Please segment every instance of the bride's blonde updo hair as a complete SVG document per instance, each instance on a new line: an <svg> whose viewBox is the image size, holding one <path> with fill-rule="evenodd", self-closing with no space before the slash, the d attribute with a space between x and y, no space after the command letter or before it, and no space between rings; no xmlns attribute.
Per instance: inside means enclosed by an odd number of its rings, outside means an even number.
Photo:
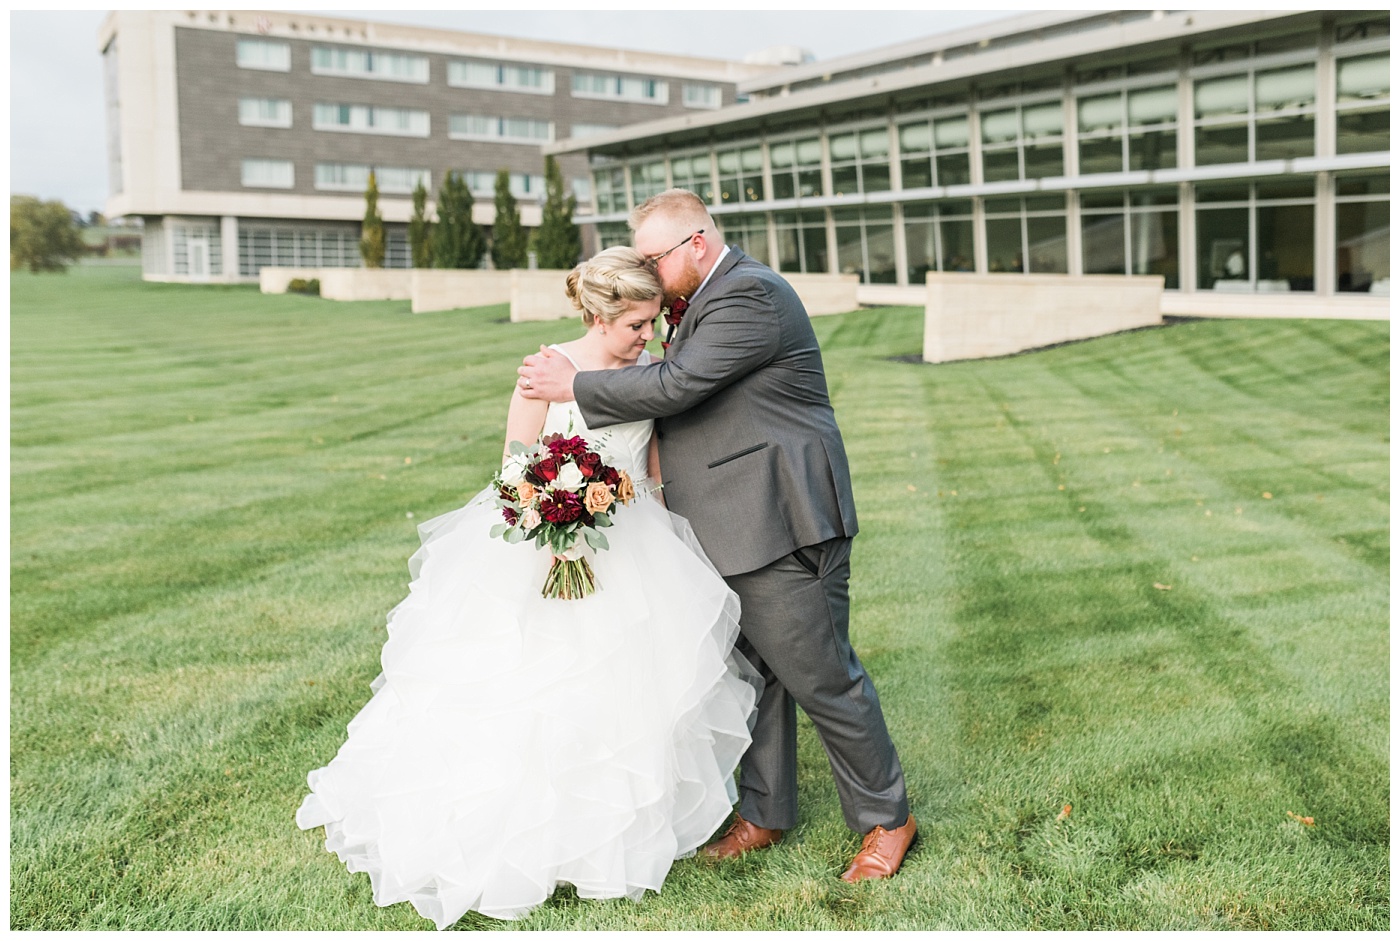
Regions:
<svg viewBox="0 0 1400 941"><path fill-rule="evenodd" d="M584 325L591 328L596 321L611 325L633 303L660 297L663 292L659 279L642 254L627 246L615 246L604 250L572 269L566 279L566 293L573 305L581 311Z"/></svg>

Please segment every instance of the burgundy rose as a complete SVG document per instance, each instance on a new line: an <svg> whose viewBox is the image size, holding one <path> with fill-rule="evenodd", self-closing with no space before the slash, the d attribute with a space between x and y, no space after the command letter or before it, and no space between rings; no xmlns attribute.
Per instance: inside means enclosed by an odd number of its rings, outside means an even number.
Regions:
<svg viewBox="0 0 1400 941"><path fill-rule="evenodd" d="M542 503L540 510L542 518L549 523L562 524L574 522L584 513L583 503L573 494L566 491L554 491Z"/></svg>
<svg viewBox="0 0 1400 941"><path fill-rule="evenodd" d="M583 438L576 436L566 438L559 434L555 434L543 439L552 456L557 458L581 456L588 451L588 444Z"/></svg>
<svg viewBox="0 0 1400 941"><path fill-rule="evenodd" d="M542 487L556 479L561 468L560 460L554 456L550 456L539 461L526 472L525 476L531 483Z"/></svg>
<svg viewBox="0 0 1400 941"><path fill-rule="evenodd" d="M688 307L687 301L683 298L676 298L670 304L665 314L665 321L668 325L673 327L679 325L683 318L685 312Z"/></svg>
<svg viewBox="0 0 1400 941"><path fill-rule="evenodd" d="M602 466L602 459L600 455L595 452L590 451L575 459L575 462L585 479L594 479L597 475Z"/></svg>
<svg viewBox="0 0 1400 941"><path fill-rule="evenodd" d="M608 466L600 469L599 479L610 486L616 487L620 481L620 474L615 468Z"/></svg>

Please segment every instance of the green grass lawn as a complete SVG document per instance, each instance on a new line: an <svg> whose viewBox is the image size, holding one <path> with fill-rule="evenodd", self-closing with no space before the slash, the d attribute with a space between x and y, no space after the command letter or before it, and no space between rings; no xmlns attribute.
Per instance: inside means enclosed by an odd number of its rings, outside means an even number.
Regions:
<svg viewBox="0 0 1400 941"><path fill-rule="evenodd" d="M827 763L809 723L801 731L801 823L778 847L725 864L684 860L644 903L580 901L566 889L520 924L467 916L458 927L550 929L1090 929L1384 929L1389 926L1388 639L1389 323L1241 320L1176 324L1005 359L934 366L908 361L922 347L919 310L882 308L815 320L852 465L861 523L852 581L853 641L877 684L906 772L922 837L896 879L850 887L835 878L860 843L843 825ZM577 332L570 323L508 324L504 306L413 317L404 302L346 304L232 288L142 284L133 269L88 269L61 276L11 275L11 928L25 929L431 929L408 905L377 909L365 874L351 874L293 821L309 771L332 758L377 671L386 613L404 594L417 523L458 506L485 483L499 456L513 368L524 353Z"/></svg>

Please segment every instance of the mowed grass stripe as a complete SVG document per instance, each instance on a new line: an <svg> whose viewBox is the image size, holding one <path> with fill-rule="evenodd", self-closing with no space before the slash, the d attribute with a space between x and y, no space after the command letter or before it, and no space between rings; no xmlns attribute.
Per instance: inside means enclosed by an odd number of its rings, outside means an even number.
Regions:
<svg viewBox="0 0 1400 941"><path fill-rule="evenodd" d="M919 312L896 308L814 320L851 459L862 528L855 554L852 637L878 685L924 835L898 879L850 888L834 878L860 841L845 829L821 745L804 719L799 750L802 824L774 849L719 867L683 860L645 903L580 901L567 889L519 925L468 916L461 928L569 929L1382 928L1388 926L1388 585L1388 326L1286 322L1184 323L1002 360L931 367L898 360L920 349ZM385 612L402 597L418 521L461 504L495 466L513 367L524 352L574 332L567 324L507 325L489 310L411 317L405 304L340 304L235 290L158 286L85 270L68 279L17 275L12 284L15 403L12 412L12 928L424 929L410 907L375 908L364 874L350 874L292 821L307 771L333 756L377 669ZM157 354L95 350L142 341Z"/></svg>

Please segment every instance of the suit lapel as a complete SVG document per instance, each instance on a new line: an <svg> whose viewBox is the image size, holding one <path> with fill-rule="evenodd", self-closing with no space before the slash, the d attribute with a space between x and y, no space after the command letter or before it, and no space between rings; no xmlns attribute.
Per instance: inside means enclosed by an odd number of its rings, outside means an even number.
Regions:
<svg viewBox="0 0 1400 941"><path fill-rule="evenodd" d="M717 266L695 302L689 305L682 321L677 330L675 342L679 342L687 337L693 332L695 324L704 310L709 300L719 296L722 289L719 282L743 260L749 257L736 247L730 246L727 254Z"/></svg>

